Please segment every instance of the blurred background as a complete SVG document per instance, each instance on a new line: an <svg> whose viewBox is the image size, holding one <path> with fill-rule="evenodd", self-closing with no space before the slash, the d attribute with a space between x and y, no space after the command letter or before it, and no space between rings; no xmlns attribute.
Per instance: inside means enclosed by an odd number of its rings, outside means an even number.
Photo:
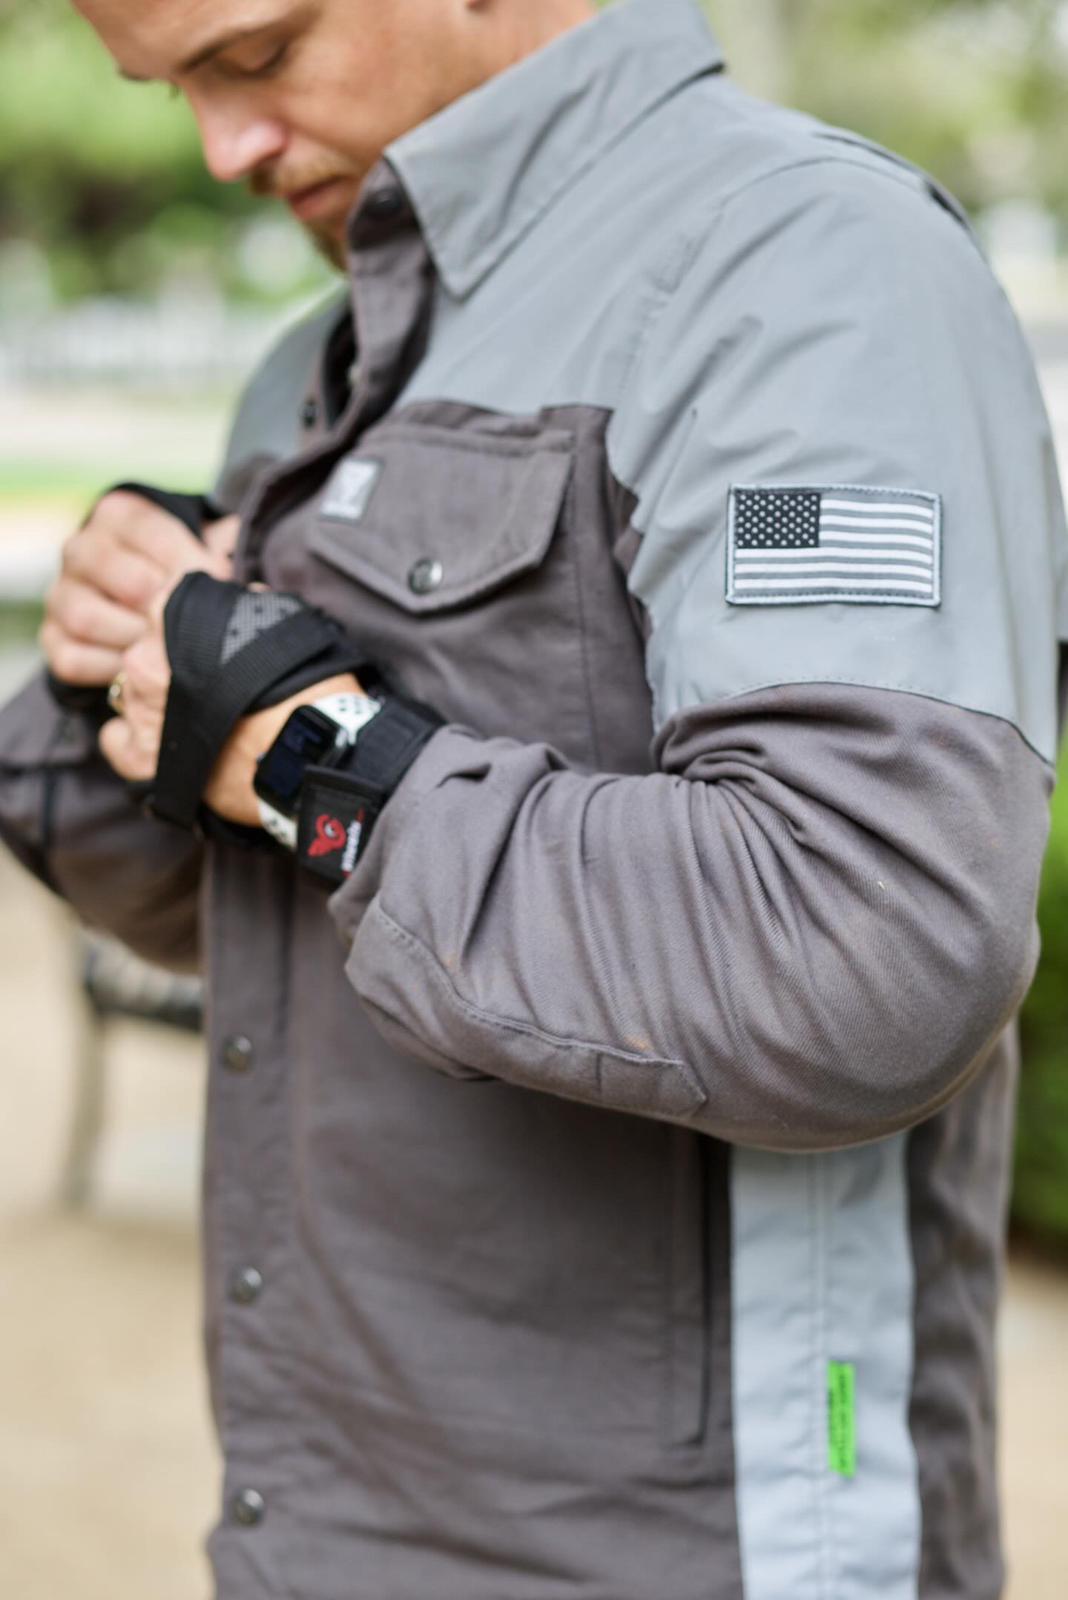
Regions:
<svg viewBox="0 0 1068 1600"><path fill-rule="evenodd" d="M162 1009L187 1024L192 997L91 959L60 908L0 858L0 1593L26 1600L185 1600L208 1590L199 1538L213 1517L218 1487L199 1357L196 1209L202 1060L195 1033L118 1014ZM0 695L31 671L40 604L60 543L101 488L123 476L197 489L211 480L241 381L281 327L331 288L331 277L286 215L206 177L189 113L161 87L126 85L64 0L0 0ZM890 144L933 172L966 202L1030 335L1068 471L1068 3L1063 0L712 0L708 7L742 83ZM1004 1464L1014 1600L1064 1600L1068 1570L1060 1529L1068 1511L1068 801L1060 795L1042 902L1044 961L1025 1013L1012 1272L1003 1326Z"/></svg>

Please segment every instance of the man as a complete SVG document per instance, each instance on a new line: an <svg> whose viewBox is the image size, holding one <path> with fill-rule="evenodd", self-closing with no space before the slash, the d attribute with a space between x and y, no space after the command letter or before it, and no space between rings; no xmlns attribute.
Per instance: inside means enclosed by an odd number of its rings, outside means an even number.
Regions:
<svg viewBox="0 0 1068 1600"><path fill-rule="evenodd" d="M211 1550L220 1600L299 1595L302 1600L993 1600L1002 1587L994 1477L993 1321L1002 1253L1014 1065L1011 1022L1036 961L1034 909L1056 745L1058 648L1068 636L1068 551L1047 425L1019 333L953 201L893 156L738 92L690 0L627 0L596 18L566 0L80 0L124 73L173 81L190 99L214 174L284 197L345 268L352 296L303 379L300 449L253 475L230 585L196 572L133 626L53 600L46 643L57 676L111 687L115 717L100 738L31 689L0 718L4 834L85 915L158 957L203 959L212 998L206 1201L208 1352L227 1483ZM254 386L237 439L248 443L299 362L284 358ZM147 815L118 779L152 789ZM205 563L188 544L174 570Z"/></svg>

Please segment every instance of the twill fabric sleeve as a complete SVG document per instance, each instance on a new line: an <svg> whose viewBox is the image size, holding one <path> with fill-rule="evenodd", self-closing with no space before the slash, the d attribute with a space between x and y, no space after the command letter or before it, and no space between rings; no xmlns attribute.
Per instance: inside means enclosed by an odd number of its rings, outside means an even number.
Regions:
<svg viewBox="0 0 1068 1600"><path fill-rule="evenodd" d="M202 851L194 839L145 816L98 751L93 723L76 714L59 710L39 673L0 713L0 837L26 868L66 900L86 924L115 935L145 959L180 970L194 970L198 959L197 910Z"/></svg>
<svg viewBox="0 0 1068 1600"><path fill-rule="evenodd" d="M1058 585L1063 585L1065 548L1045 418L1013 320L967 232L914 184L843 165L782 174L733 199L694 242L651 327L608 436L614 471L636 494L630 586L649 617L648 668L657 706L656 771L643 778L573 771L553 751L449 728L435 737L384 814L365 860L331 904L350 946L348 976L384 1034L447 1073L488 1076L613 1109L677 1121L734 1142L785 1150L833 1148L882 1137L925 1118L967 1083L1024 995L1037 957L1034 909L1046 832L1055 708ZM945 539L942 603L906 606L868 601L730 606L726 597L730 491L737 486L886 489L938 498Z"/></svg>

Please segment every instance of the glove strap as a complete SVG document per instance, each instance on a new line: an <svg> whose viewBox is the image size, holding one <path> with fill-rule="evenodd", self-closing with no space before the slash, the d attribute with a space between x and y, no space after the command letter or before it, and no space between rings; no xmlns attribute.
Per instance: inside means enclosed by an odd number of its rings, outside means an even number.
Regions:
<svg viewBox="0 0 1068 1600"><path fill-rule="evenodd" d="M149 807L156 816L190 829L196 825L202 794L220 753L236 722L246 715L286 699L303 688L333 676L359 670L360 659L335 622L291 595L254 592L196 571L184 577L170 597L164 616L165 643L172 673L157 770Z"/></svg>
<svg viewBox="0 0 1068 1600"><path fill-rule="evenodd" d="M430 706L398 695L387 700L377 715L360 732L345 761L335 767L309 767L302 787L297 839L297 859L311 872L336 886L346 880L361 859L380 813L421 751L445 721Z"/></svg>

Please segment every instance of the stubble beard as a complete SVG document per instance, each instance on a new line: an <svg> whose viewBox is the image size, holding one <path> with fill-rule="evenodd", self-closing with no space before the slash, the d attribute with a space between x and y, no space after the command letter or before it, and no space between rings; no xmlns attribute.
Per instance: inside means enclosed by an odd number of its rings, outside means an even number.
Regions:
<svg viewBox="0 0 1068 1600"><path fill-rule="evenodd" d="M339 236L338 224L327 219L316 222L301 222L300 226L318 253L336 270L343 273L347 270L347 256L343 237ZM251 193L258 198L281 200L283 188L279 183L277 174L268 169L253 174L247 182ZM299 183L291 183L285 186L291 193L294 188L309 188L319 182L325 182L338 176L336 168L325 168L320 172L309 172L301 175Z"/></svg>
<svg viewBox="0 0 1068 1600"><path fill-rule="evenodd" d="M302 228L317 252L332 268L341 273L347 272L347 255L344 243L328 225L302 224Z"/></svg>

